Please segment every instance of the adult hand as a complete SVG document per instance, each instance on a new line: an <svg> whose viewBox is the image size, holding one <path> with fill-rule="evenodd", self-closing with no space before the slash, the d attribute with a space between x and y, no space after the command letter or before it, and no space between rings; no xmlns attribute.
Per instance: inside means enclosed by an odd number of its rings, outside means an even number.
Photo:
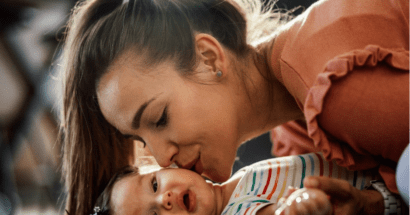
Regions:
<svg viewBox="0 0 410 215"><path fill-rule="evenodd" d="M319 189L325 192L330 198L330 202L332 203L334 212L335 215L340 215L371 214L384 214L384 203L382 195L378 191L372 190L359 190L351 185L345 180L338 179L326 177L315 177L311 176L304 179L304 184L306 188L312 188Z"/></svg>
<svg viewBox="0 0 410 215"><path fill-rule="evenodd" d="M312 189L304 188L299 190L291 189L288 190L288 194L279 200L277 210L275 211L275 215L303 215L307 214L326 215L332 215L332 207L327 195L321 190L317 189Z"/></svg>

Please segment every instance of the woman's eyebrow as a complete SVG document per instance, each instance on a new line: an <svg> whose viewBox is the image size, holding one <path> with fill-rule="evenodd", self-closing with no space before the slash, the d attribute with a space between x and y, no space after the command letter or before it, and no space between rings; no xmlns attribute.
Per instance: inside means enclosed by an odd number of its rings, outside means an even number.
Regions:
<svg viewBox="0 0 410 215"><path fill-rule="evenodd" d="M134 130L139 128L140 127L140 123L142 115L144 111L149 104L157 98L155 97L153 98L141 105L137 112L136 113L133 119L132 123L132 127Z"/></svg>

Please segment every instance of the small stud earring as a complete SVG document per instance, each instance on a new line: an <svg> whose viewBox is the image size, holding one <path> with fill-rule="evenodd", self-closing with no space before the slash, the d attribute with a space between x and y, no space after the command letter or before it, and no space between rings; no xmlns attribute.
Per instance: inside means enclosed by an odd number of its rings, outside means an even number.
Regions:
<svg viewBox="0 0 410 215"><path fill-rule="evenodd" d="M222 71L219 70L216 74L217 77L222 77L222 73L223 75Z"/></svg>

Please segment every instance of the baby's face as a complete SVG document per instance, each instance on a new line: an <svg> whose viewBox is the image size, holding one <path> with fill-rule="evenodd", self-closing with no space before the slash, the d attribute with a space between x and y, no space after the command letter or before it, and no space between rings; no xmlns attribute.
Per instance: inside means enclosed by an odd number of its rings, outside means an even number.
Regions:
<svg viewBox="0 0 410 215"><path fill-rule="evenodd" d="M186 214L199 215L216 215L216 202L215 193L211 182L206 182L201 176L194 172L183 169L162 169L149 173L129 176L122 179L114 185L111 198L112 205L116 214L133 215L160 215L175 214L182 215Z"/></svg>

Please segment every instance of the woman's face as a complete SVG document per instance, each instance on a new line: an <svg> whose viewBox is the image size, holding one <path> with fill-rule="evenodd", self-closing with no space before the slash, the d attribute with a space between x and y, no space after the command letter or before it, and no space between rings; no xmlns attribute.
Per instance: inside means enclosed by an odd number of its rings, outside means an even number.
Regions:
<svg viewBox="0 0 410 215"><path fill-rule="evenodd" d="M135 55L128 52L120 56L111 66L106 74L102 76L97 88L98 101L102 112L107 121L115 127L125 136L144 142L161 167L166 167L174 162L179 166L186 169L191 169L217 182L225 181L230 177L232 168L236 155L237 147L239 146L236 109L229 97L223 84L201 84L181 76L174 68L171 63L164 63L149 69L141 69L135 59ZM199 72L193 76L199 80L210 80L217 78L212 72Z"/></svg>

